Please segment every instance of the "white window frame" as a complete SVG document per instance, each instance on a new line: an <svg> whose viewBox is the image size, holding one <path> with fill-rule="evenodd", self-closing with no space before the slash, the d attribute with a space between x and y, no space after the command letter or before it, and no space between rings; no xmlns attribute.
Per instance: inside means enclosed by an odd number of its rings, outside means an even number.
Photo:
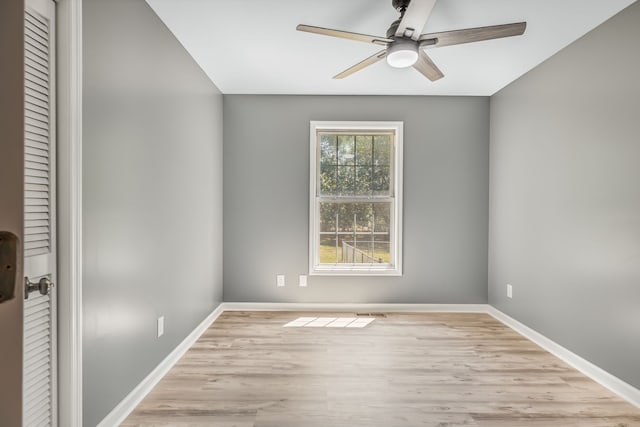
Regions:
<svg viewBox="0 0 640 427"><path fill-rule="evenodd" d="M310 121L310 161L309 258L309 275L336 276L402 276L402 232L403 148L403 122L399 121ZM361 131L392 131L395 135L391 175L392 185L392 202L390 232L391 236L391 263L382 265L368 264L320 264L318 251L320 232L319 210L320 202L323 198L319 197L319 171L320 145L317 138L318 132L327 131ZM369 196L355 199L365 202L374 198Z"/></svg>

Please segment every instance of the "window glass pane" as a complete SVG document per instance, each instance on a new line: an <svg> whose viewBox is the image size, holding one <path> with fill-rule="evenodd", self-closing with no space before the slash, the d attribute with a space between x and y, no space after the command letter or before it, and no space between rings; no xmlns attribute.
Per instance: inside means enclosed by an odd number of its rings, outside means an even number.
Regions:
<svg viewBox="0 0 640 427"><path fill-rule="evenodd" d="M320 232L336 232L336 225L338 210L338 206L334 203L320 203Z"/></svg>
<svg viewBox="0 0 640 427"><path fill-rule="evenodd" d="M388 233L390 229L391 203L375 203L373 207L374 222L374 232L383 232Z"/></svg>
<svg viewBox="0 0 640 427"><path fill-rule="evenodd" d="M372 172L373 170L371 166L356 166L355 187L355 195L372 195Z"/></svg>
<svg viewBox="0 0 640 427"><path fill-rule="evenodd" d="M338 163L341 165L353 165L355 160L355 136L351 135L338 135Z"/></svg>
<svg viewBox="0 0 640 427"><path fill-rule="evenodd" d="M356 185L355 166L337 166L338 193L342 195L352 195L355 193Z"/></svg>
<svg viewBox="0 0 640 427"><path fill-rule="evenodd" d="M380 263L390 263L390 249L390 221L391 203L350 203L320 202L320 244L319 251L321 264Z"/></svg>
<svg viewBox="0 0 640 427"><path fill-rule="evenodd" d="M352 234L339 235L338 240L340 244L340 250L341 258L339 262L345 264L349 264L354 262L354 254L353 247L354 235Z"/></svg>
<svg viewBox="0 0 640 427"><path fill-rule="evenodd" d="M390 169L388 166L374 166L373 169L372 190L374 195L390 195L390 175L389 177Z"/></svg>
<svg viewBox="0 0 640 427"><path fill-rule="evenodd" d="M375 263L376 261L373 255L373 242L371 239L371 235L367 234L357 234L352 244L354 245L356 258L355 262L364 263Z"/></svg>
<svg viewBox="0 0 640 427"><path fill-rule="evenodd" d="M390 135L374 135L373 156L373 163L376 165L385 166L389 166L391 163L391 152L392 148L391 137Z"/></svg>
<svg viewBox="0 0 640 427"><path fill-rule="evenodd" d="M340 135L320 134L320 194L331 196L369 196L390 195L391 180L390 175L390 163L391 159L392 139L391 135Z"/></svg>
<svg viewBox="0 0 640 427"><path fill-rule="evenodd" d="M372 164L372 148L373 136L360 135L356 137L356 148L355 153L356 155L355 160L357 165L367 166Z"/></svg>
<svg viewBox="0 0 640 427"><path fill-rule="evenodd" d="M387 234L382 235L376 234L374 237L374 252L373 256L377 261L379 263L390 263L390 236Z"/></svg>
<svg viewBox="0 0 640 427"><path fill-rule="evenodd" d="M363 264L368 264L389 263L389 252L384 250L384 246L389 244L386 242L377 242L371 239L371 235L361 234L357 234L351 238L344 238L342 241L342 263ZM376 247L376 243L380 245L382 249Z"/></svg>
<svg viewBox="0 0 640 427"><path fill-rule="evenodd" d="M320 238L319 252L320 264L334 264L340 262L342 259L342 250L340 246L336 246L336 236L334 235L329 236L321 235Z"/></svg>
<svg viewBox="0 0 640 427"><path fill-rule="evenodd" d="M372 228L373 210L372 203L358 203L354 205L353 209L355 217L355 231L358 233L366 232L370 232Z"/></svg>
<svg viewBox="0 0 640 427"><path fill-rule="evenodd" d="M337 137L334 135L320 134L320 165L337 165Z"/></svg>
<svg viewBox="0 0 640 427"><path fill-rule="evenodd" d="M390 248L391 210L392 206L391 203L375 203L373 207L374 215L373 224L374 222L374 244L373 255L379 262L390 263Z"/></svg>
<svg viewBox="0 0 640 427"><path fill-rule="evenodd" d="M337 219L338 223L338 231L345 233L353 233L354 227L354 218L355 204L349 203L341 203L337 204L338 208L338 215Z"/></svg>
<svg viewBox="0 0 640 427"><path fill-rule="evenodd" d="M338 189L337 166L327 165L320 165L320 194L325 195L338 195Z"/></svg>

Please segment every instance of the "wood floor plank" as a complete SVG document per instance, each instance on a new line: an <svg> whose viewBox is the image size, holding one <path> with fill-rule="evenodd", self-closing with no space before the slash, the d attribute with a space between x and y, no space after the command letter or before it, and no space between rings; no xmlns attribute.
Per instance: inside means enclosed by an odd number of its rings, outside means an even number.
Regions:
<svg viewBox="0 0 640 427"><path fill-rule="evenodd" d="M625 427L640 426L640 411L490 316L471 313L392 313L377 318L364 328L326 328L282 327L298 317L356 317L354 313L224 312L121 426L297 427L360 426L384 427L439 426L503 427L534 426Z"/></svg>

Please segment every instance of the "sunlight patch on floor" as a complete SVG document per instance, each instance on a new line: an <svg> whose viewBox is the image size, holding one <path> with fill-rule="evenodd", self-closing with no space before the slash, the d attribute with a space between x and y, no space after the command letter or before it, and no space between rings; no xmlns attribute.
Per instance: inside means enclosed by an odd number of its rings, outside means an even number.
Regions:
<svg viewBox="0 0 640 427"><path fill-rule="evenodd" d="M337 318L333 317L300 317L283 325L283 327L318 327L341 328L364 328L375 319L372 317L341 317Z"/></svg>

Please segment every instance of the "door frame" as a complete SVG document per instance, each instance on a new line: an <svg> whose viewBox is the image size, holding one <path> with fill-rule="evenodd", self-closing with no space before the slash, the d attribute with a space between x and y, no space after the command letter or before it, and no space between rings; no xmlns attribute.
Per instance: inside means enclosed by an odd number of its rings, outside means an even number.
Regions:
<svg viewBox="0 0 640 427"><path fill-rule="evenodd" d="M24 225L24 62L24 0L5 0L0 2L0 45L0 56L4 64L0 67L0 89L3 93L0 97L0 129L2 129L2 139L0 143L0 194L2 198L0 205L0 230L11 232L18 238L18 251L15 269L15 286L13 298L0 304L0 339L2 343L0 354L0 412L4 426L20 426L22 422L23 312L23 291L22 248Z"/></svg>
<svg viewBox="0 0 640 427"><path fill-rule="evenodd" d="M57 128L57 146L58 238L58 334L58 419L61 426L82 427L82 0L54 0L56 4L57 34Z"/></svg>

